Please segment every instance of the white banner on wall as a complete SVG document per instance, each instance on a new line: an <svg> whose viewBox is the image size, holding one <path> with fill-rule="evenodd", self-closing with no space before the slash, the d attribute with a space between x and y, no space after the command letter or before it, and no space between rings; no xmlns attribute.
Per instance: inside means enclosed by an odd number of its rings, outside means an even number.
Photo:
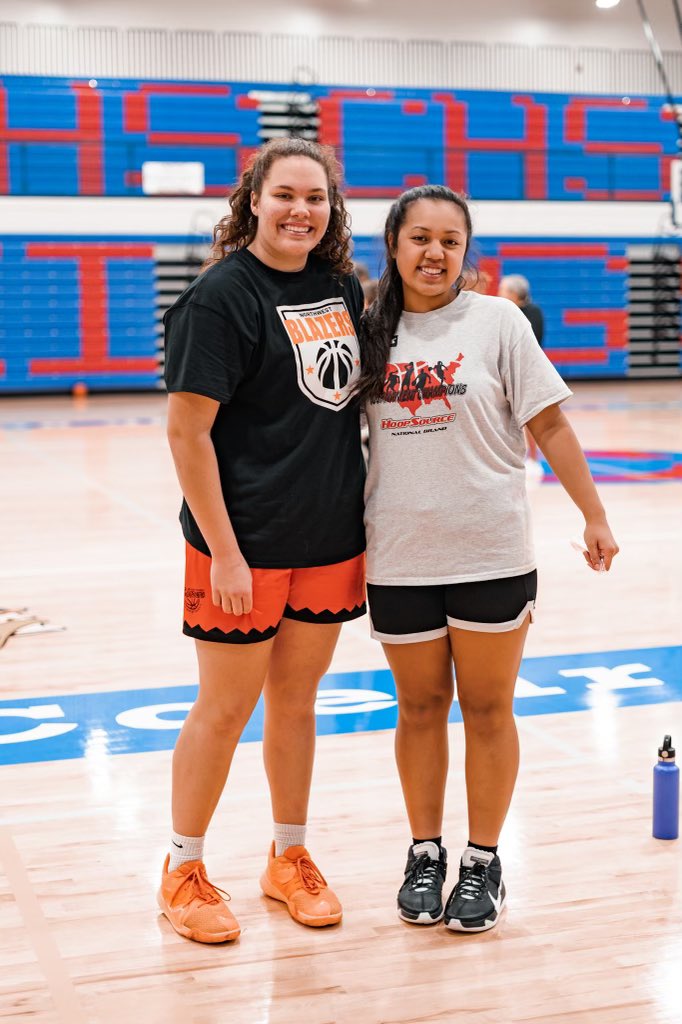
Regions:
<svg viewBox="0 0 682 1024"><path fill-rule="evenodd" d="M144 161L142 165L142 188L145 195L203 195L205 184L205 171L204 164L200 162L176 162Z"/></svg>
<svg viewBox="0 0 682 1024"><path fill-rule="evenodd" d="M218 198L166 198L162 196L143 198L67 198L0 196L0 234L156 235L210 235L212 226L227 213L227 200ZM471 201L475 236L548 237L655 237L669 232L671 225L670 203L604 202L538 202ZM389 200L352 200L347 203L356 236L382 236Z"/></svg>

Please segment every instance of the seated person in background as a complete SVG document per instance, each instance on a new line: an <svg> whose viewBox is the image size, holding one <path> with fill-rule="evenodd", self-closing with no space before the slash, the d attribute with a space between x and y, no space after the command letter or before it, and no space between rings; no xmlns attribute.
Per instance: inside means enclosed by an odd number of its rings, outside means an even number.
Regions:
<svg viewBox="0 0 682 1024"><path fill-rule="evenodd" d="M531 301L530 284L524 276L518 274L505 276L500 281L498 292L499 296L509 299L521 310L530 323L533 333L542 348L544 333L544 318L541 308ZM538 454L538 446L530 431L525 430L528 453L528 467L532 475L539 479L543 476Z"/></svg>

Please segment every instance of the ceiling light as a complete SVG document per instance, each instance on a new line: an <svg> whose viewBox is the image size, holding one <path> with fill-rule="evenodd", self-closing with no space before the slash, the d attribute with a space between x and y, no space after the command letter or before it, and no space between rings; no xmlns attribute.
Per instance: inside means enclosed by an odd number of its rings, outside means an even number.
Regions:
<svg viewBox="0 0 682 1024"><path fill-rule="evenodd" d="M595 3L598 8L608 9L617 6L620 0L595 0Z"/></svg>

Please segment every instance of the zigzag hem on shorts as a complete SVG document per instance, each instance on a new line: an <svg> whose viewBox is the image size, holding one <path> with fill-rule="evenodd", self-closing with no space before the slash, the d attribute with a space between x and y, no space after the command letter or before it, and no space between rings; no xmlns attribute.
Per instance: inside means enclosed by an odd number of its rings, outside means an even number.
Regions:
<svg viewBox="0 0 682 1024"><path fill-rule="evenodd" d="M252 644L268 640L277 634L279 624L260 631L254 628L246 632L237 629L225 632L216 627L206 631L199 626L191 626L184 620L182 630L184 634L194 638L206 641L230 644Z"/></svg>
<svg viewBox="0 0 682 1024"><path fill-rule="evenodd" d="M283 613L283 618L310 623L325 624L332 624L346 622L363 616L366 612L366 603L364 602L350 609L343 608L337 611L324 610L319 612L315 612L308 608L294 609L287 604Z"/></svg>

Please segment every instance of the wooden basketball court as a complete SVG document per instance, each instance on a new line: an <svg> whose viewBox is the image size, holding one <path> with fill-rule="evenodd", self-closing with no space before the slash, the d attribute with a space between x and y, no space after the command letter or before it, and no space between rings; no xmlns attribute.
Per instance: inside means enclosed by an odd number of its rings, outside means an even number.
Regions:
<svg viewBox="0 0 682 1024"><path fill-rule="evenodd" d="M208 838L206 858L212 880L229 891L244 932L236 944L210 947L183 940L157 911L154 894L169 835L170 750L129 748L126 731L91 715L120 692L155 690L160 706L196 681L193 644L180 633L183 544L177 519L179 493L165 439L162 395L5 399L0 411L3 511L0 544L0 608L28 610L66 630L11 637L0 651L0 869L0 1019L10 1021L167 1024L405 1024L413 1022L472 1024L671 1024L682 1020L682 862L679 844L651 838L651 772L664 732L682 748L682 382L580 383L566 409L580 437L609 480L599 485L621 553L608 577L590 573L568 541L580 533L580 516L558 485L546 481L532 489L540 585L537 622L529 632L527 696L518 718L522 749L521 777L500 847L509 896L498 929L474 937L402 924L394 908L409 838L392 751L392 731L372 727L370 710L340 717L351 730L320 736L309 831L310 850L344 903L344 923L330 930L306 930L259 892L258 881L270 839L271 822L259 741L243 743ZM365 690L382 690L384 659L363 618L345 627L331 672L356 674ZM454 722L445 840L453 864L466 840L462 726ZM90 722L78 756L51 758L51 746L69 738L17 739L20 732L62 722L77 727L80 706ZM533 687L576 694L574 704L532 712ZM564 684L543 673L565 656Z"/></svg>

